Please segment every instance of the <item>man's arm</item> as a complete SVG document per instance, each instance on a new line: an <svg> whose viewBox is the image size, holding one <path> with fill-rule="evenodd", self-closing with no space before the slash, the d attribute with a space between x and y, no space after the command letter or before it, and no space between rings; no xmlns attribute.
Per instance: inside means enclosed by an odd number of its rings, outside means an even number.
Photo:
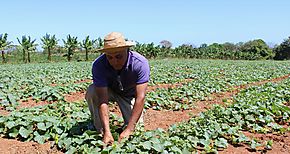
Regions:
<svg viewBox="0 0 290 154"><path fill-rule="evenodd" d="M124 131L120 134L119 140L120 142L123 138L127 137L132 134L139 119L142 113L144 107L145 101L146 92L148 84L148 82L140 84L138 84L136 86L136 98L135 103L133 107L132 114L129 120L128 125Z"/></svg>
<svg viewBox="0 0 290 154"><path fill-rule="evenodd" d="M111 133L109 123L109 118L108 101L108 91L107 87L96 87L96 90L98 99L99 103L98 101L99 107L98 105L100 119L103 127L104 134L103 138L103 142L106 144L108 143L112 143L114 140Z"/></svg>

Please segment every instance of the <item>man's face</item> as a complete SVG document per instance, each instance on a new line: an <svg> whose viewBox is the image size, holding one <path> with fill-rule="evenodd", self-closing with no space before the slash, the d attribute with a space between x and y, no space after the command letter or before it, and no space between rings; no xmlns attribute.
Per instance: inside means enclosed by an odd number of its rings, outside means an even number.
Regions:
<svg viewBox="0 0 290 154"><path fill-rule="evenodd" d="M125 49L120 49L120 50L113 53L105 53L106 55L106 57L112 67L116 70L121 70L124 65L125 65L127 58L128 53L127 52L127 48Z"/></svg>

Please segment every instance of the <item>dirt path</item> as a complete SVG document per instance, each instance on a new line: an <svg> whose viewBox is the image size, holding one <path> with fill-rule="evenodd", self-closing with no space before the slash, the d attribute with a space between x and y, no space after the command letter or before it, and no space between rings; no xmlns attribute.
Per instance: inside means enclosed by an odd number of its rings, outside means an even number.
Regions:
<svg viewBox="0 0 290 154"><path fill-rule="evenodd" d="M158 128L168 129L170 125L180 122L189 120L190 117L208 109L210 109L213 104L219 104L224 105L223 100L226 99L231 102L232 96L236 94L240 91L251 86L255 86L264 84L268 82L278 82L290 77L290 74L269 80L265 80L244 85L237 86L233 88L233 90L225 92L212 94L207 100L203 101L199 101L195 103L195 108L189 110L181 111L170 111L166 110L158 111L150 109L147 110L144 116L145 130L152 130ZM49 143L42 145L40 145L34 142L20 142L14 139L6 139L0 138L0 153L22 153L20 154L29 153L62 153L54 149L50 149ZM289 142L290 136L287 132L287 136L281 137L286 139L274 142L273 146L273 150L269 151L269 153L290 153L290 140ZM250 153L248 148L244 146L240 147L234 147L230 144L229 147L223 151L220 151L220 153ZM79 101L84 99L85 92L78 92L68 95L64 96L66 101L71 102ZM149 87L147 91L153 91L159 88L163 88L176 87L182 86L182 84L166 84L160 85L153 87ZM28 101L28 102L21 103L20 107L31 107L35 106L48 104L50 102L39 102L37 103ZM110 110L120 115L120 111L116 108ZM0 114L8 114L6 112L0 109ZM262 153L260 151L256 153Z"/></svg>
<svg viewBox="0 0 290 154"><path fill-rule="evenodd" d="M49 154L53 153L55 154L59 154L63 153L59 151L55 148L51 149L50 143L48 142L44 144L39 144L35 142L21 142L14 139L10 139L0 138L0 153L3 154Z"/></svg>

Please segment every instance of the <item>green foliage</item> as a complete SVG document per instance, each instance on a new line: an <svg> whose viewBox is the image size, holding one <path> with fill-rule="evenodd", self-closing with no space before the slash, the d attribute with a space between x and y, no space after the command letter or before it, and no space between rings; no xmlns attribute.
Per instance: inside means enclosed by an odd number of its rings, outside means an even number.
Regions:
<svg viewBox="0 0 290 154"><path fill-rule="evenodd" d="M84 47L86 54L86 60L87 62L89 58L88 57L88 52L92 50L94 48L94 44L95 45L97 40L90 40L88 35L80 44L83 49Z"/></svg>
<svg viewBox="0 0 290 154"><path fill-rule="evenodd" d="M17 39L20 45L21 45L21 49L23 53L23 62L27 63L28 62L30 63L31 62L30 57L30 52L35 51L36 49L37 44L35 43L36 39L33 40L32 41L30 36L27 37L24 35L21 40L18 38ZM27 60L26 57L26 52L27 54Z"/></svg>
<svg viewBox="0 0 290 154"><path fill-rule="evenodd" d="M290 91L290 81L288 78L286 81L276 84L269 83L260 87L256 86L242 91L236 96L233 104L225 108L218 105L214 106L214 108L202 113L198 116L194 117L188 122L177 125L171 127L169 131L170 136L177 136L184 140L183 147L190 145L192 145L194 149L200 146L203 147L206 152L213 152L218 148L226 148L228 143L236 145L243 143L245 143L249 145L251 149L256 149L262 145L262 143L256 140L252 140L244 135L242 131L248 131L260 133L275 133L273 132L283 133L282 125L284 125L289 119L290 108L281 103L285 101L290 101L288 95ZM270 142L265 145L267 150L272 142ZM288 115L282 119L280 115ZM192 148L191 146L187 148Z"/></svg>
<svg viewBox="0 0 290 154"><path fill-rule="evenodd" d="M41 40L43 44L42 48L48 51L48 61L51 61L51 50L53 50L57 45L58 41L55 36L56 35L52 35L52 36L48 34L47 34L41 38Z"/></svg>
<svg viewBox="0 0 290 154"><path fill-rule="evenodd" d="M31 59L31 63L37 64L38 63L43 63L60 62L62 63L67 62L67 57L66 57L62 55L66 55L67 52L68 51L63 48L60 48L56 47L56 49L51 51L51 60L53 61L49 61L47 56L48 54L48 53L45 49L44 52L31 52L30 55ZM11 52L7 53L6 56L6 60L8 64L22 64L22 54L18 54L23 50L19 48ZM71 58L71 62L76 62L85 61L86 56L84 52L80 51L75 51ZM88 55L89 59L89 61L93 61L101 54L98 52L94 53L92 53Z"/></svg>
<svg viewBox="0 0 290 154"><path fill-rule="evenodd" d="M176 59L174 60L159 60L151 61L151 80L150 85L154 84L167 83L171 84L182 83L182 85L178 84L174 87L170 87L166 89L157 89L148 93L146 107L156 109L156 110L165 109L174 110L187 109L195 106L195 102L198 100L213 99L208 96L213 93L223 92L229 90L233 87L241 85L282 76L286 74L290 74L290 67L289 62L259 61L252 62L246 61L229 61L207 60L180 60Z"/></svg>
<svg viewBox="0 0 290 154"><path fill-rule="evenodd" d="M104 42L102 38L98 37L96 42L96 46L98 49L103 47L104 46Z"/></svg>
<svg viewBox="0 0 290 154"><path fill-rule="evenodd" d="M142 44L138 42L132 49L140 53L148 58L183 58L206 59L247 60L255 60L276 59L274 60L290 59L289 48L289 39L287 39L273 50L269 48L267 44L261 39L258 39L250 41L244 43L240 42L236 44L228 42L222 44L214 43L209 45L205 44L201 44L200 47L196 47L190 44L183 44L172 49L172 43L166 40L161 41L159 45L154 45L154 43ZM47 34L40 39L43 43L44 53L48 52L48 60L50 63L51 59L52 53L59 56L63 55L61 53L67 52L62 56L66 56L68 61L71 61L75 52L79 50L79 44L86 51L85 60L88 61L89 57L88 53L93 50L94 46L98 49L103 47L104 43L103 39L99 37L98 39L94 40L90 40L88 35L82 42L78 43L77 37L71 37L71 35L67 36L66 40L63 39L64 47L56 45L58 40L54 36L56 35L51 36ZM21 50L23 57L23 62L30 61L30 52L26 51L27 49L21 45L23 48ZM3 50L2 51L2 56L3 62L8 61L5 58ZM38 60L40 58L34 57L37 62L43 62ZM19 59L13 58L9 61L16 61ZM76 61L81 61L81 58L76 58ZM19 43L22 44L20 40L17 38ZM26 59L26 52L29 58ZM62 58L58 57L56 61ZM30 38L24 38L29 40Z"/></svg>
<svg viewBox="0 0 290 154"><path fill-rule="evenodd" d="M12 112L9 116L0 116L0 133L11 138L17 138L23 141L35 141L39 143L44 143L50 141L60 149L70 153L78 152L81 153L90 153L94 152L101 153L188 153L196 152L198 148L206 153L210 153L227 148L228 144L237 145L248 144L251 149L256 150L265 147L264 150L270 150L273 143L271 140L265 143L258 140L249 138L242 133L245 131L264 133L283 133L282 126L290 120L290 108L283 104L284 101L290 101L290 80L289 78L284 81L276 84L270 83L260 86L256 86L243 90L235 96L234 102L226 108L218 105L209 110L191 118L188 122L172 125L167 132L160 129L144 132L138 129L129 139L119 143L115 142L112 146L105 147L101 140L102 136L91 130L87 130L86 126L90 120L89 112L85 102L75 103L67 103L61 102L41 107L30 108ZM110 125L113 133L121 126L121 120L117 119L115 115L111 115Z"/></svg>
<svg viewBox="0 0 290 154"><path fill-rule="evenodd" d="M178 47L173 50L171 50L170 54L172 57L181 58L197 58L195 57L194 56L194 55L196 51L197 50L190 45L183 44L185 45L182 45Z"/></svg>
<svg viewBox="0 0 290 154"><path fill-rule="evenodd" d="M91 82L84 82L76 83L80 80L90 79L91 77L90 69L91 65L90 63L63 63L60 65L59 63L43 64L10 65L6 65L6 67L1 67L0 70L2 72L0 76L1 83L0 84L0 105L9 110L14 108L18 105L18 101L32 99L36 101L44 100L49 101L63 100L63 95L73 92L85 90L90 83Z"/></svg>
<svg viewBox="0 0 290 154"><path fill-rule="evenodd" d="M143 44L137 43L133 49L142 54L148 58L158 58L156 57L162 58L166 57L185 58L208 59L232 59L237 60L235 59L253 60L272 59L275 53L271 50L263 40L260 39L242 43L235 44L227 42L223 44L214 43L210 45L204 44L197 48L192 45L188 44L184 44L177 47L173 49L164 46L166 42L162 42L160 46L156 46L152 43L148 44Z"/></svg>
<svg viewBox="0 0 290 154"><path fill-rule="evenodd" d="M256 39L258 40L249 41L242 45L240 51L249 54L248 57L249 60L269 59L272 59L274 57L274 53L273 52L268 46L262 39Z"/></svg>
<svg viewBox="0 0 290 154"><path fill-rule="evenodd" d="M5 53L4 50L8 48L6 47L10 47L8 46L13 42L10 42L7 40L8 34L6 33L2 34L0 34L0 49L2 57L2 63L6 63Z"/></svg>
<svg viewBox="0 0 290 154"><path fill-rule="evenodd" d="M261 61L250 62L246 61L226 61L218 60L167 59L163 60L150 60L151 74L149 85L153 86L157 84L177 84L177 87L165 89L157 89L147 94L147 100L146 107L158 110L163 109L178 110L183 109L187 109L194 106L196 100L204 100L212 93L226 91L232 87L257 81L270 79L290 73L290 67L289 62ZM25 101L31 99L37 101L45 100L46 101L52 101L63 100L63 95L78 91L84 91L91 82L91 62L72 62L70 63L54 63L15 65L6 65L0 68L0 78L1 82L0 87L0 104L7 110L14 110L20 100ZM87 80L87 82L78 82L83 80Z"/></svg>
<svg viewBox="0 0 290 154"><path fill-rule="evenodd" d="M67 40L63 40L64 45L67 50L67 54L63 56L66 56L68 61L71 61L72 55L73 55L75 50L79 47L79 44L77 40L77 37L71 37L71 35L68 35L67 38Z"/></svg>
<svg viewBox="0 0 290 154"><path fill-rule="evenodd" d="M62 101L63 95L70 92L85 90L89 83L75 83L82 79L91 79L91 63L83 62L79 63L63 63L12 65L6 65L0 68L0 99L1 105L14 111L7 116L0 116L0 134L6 137L18 139L22 141L34 141L40 143L50 142L67 153L195 153L198 149L210 154L226 148L230 144L235 145L248 144L251 149L256 150L263 146L267 150L271 149L272 141L264 143L258 140L252 139L244 135L243 130L255 133L270 133L283 134L287 130L284 125L289 124L290 116L290 109L285 102L290 102L290 77L279 83L270 83L260 86L253 86L241 91L233 98L232 103L226 107L217 105L209 110L191 118L188 122L181 123L171 126L167 132L160 129L144 132L138 129L135 133L126 140L120 143L115 142L112 146L103 147L102 136L93 130L88 130L87 126L91 120L86 102L67 103ZM286 61L281 62L269 61L237 61L174 59L166 60L154 60L150 61L152 75L150 85L165 83L176 83L181 82L185 79L192 79L180 87L165 89L158 89L149 93L147 107L158 109L178 110L193 107L196 100L203 100L211 93L226 91L235 86L282 76L290 73L290 64ZM56 100L56 103L44 106L15 110L15 106L11 105L21 99L32 97L39 100ZM117 140L118 134L117 130L122 126L122 120L111 114L110 124L113 135Z"/></svg>
<svg viewBox="0 0 290 154"><path fill-rule="evenodd" d="M99 146L99 151L103 145L100 134L94 131L88 130L87 125L91 122L89 113L88 108L85 103L66 103L60 102L57 103L41 107L22 109L21 110L12 112L9 116L6 117L0 116L0 134L3 134L8 137L17 138L23 141L35 141L42 144L46 142L51 141L60 149L71 150L73 149L82 151L89 150L84 147ZM111 114L111 125L115 125L111 127L113 131L119 127L121 127L120 122L123 122L116 116Z"/></svg>
<svg viewBox="0 0 290 154"><path fill-rule="evenodd" d="M149 44L141 44L137 42L137 43L133 48L133 50L138 52L144 56L148 58L154 58L161 57L165 57L166 51L168 50L164 49L161 49L160 46L154 46L154 43L153 42Z"/></svg>
<svg viewBox="0 0 290 154"><path fill-rule="evenodd" d="M281 44L274 48L274 51L276 54L274 58L274 59L279 60L289 60L290 58L290 37L288 37L288 38L284 40Z"/></svg>

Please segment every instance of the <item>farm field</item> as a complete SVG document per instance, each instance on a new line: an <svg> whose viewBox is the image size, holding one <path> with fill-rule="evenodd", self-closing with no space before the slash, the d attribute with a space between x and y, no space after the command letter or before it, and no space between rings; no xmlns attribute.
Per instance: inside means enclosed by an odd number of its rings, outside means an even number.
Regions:
<svg viewBox="0 0 290 154"><path fill-rule="evenodd" d="M147 94L145 108L146 109L144 127L140 127L128 140L121 143L115 143L111 146L103 147L101 135L97 134L94 130L88 130L86 126L91 121L87 105L84 99L85 90L91 83L91 62L49 63L36 64L0 65L0 76L0 153L7 153L132 153L207 153L216 152L221 153L248 152L290 153L290 61L241 61L178 59L150 60L151 72L151 77ZM116 105L112 101L111 108L111 128L116 141L118 136L119 129L122 125L122 120Z"/></svg>

